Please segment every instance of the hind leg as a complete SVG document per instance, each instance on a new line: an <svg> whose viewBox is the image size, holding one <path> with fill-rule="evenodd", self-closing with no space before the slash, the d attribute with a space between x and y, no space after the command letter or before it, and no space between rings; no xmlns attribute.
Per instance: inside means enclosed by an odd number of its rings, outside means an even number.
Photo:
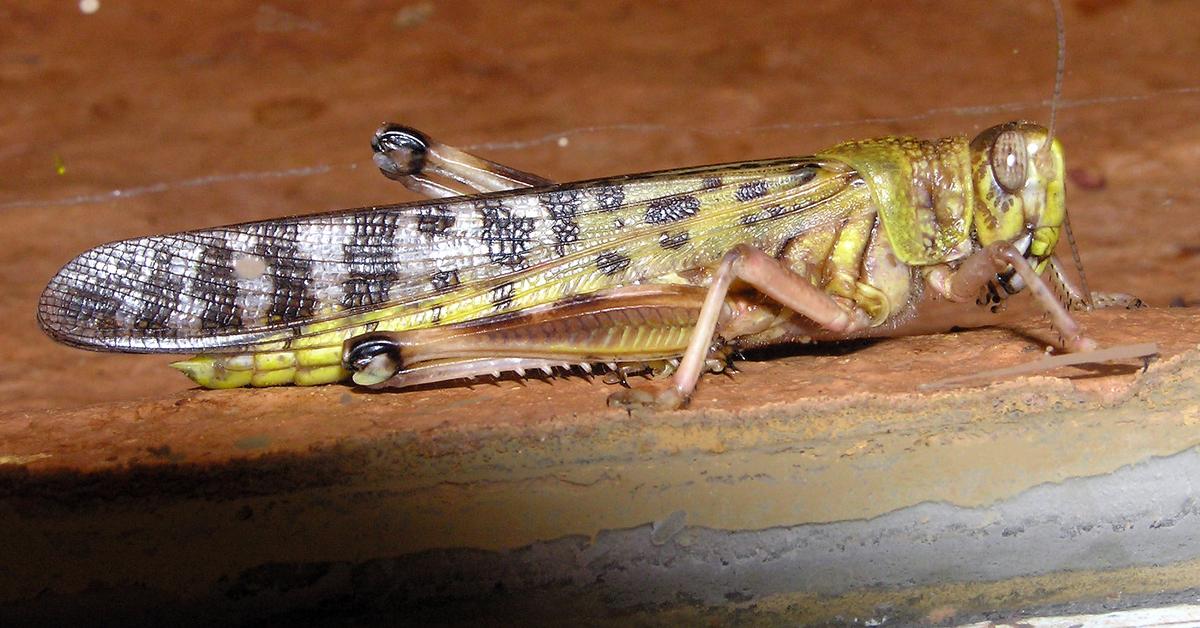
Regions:
<svg viewBox="0 0 1200 628"><path fill-rule="evenodd" d="M466 194L502 191L549 185L554 183L548 179L494 162L433 140L418 130L393 123L386 123L377 130L372 141L373 160L385 176L401 183L414 192L433 198L442 198Z"/></svg>

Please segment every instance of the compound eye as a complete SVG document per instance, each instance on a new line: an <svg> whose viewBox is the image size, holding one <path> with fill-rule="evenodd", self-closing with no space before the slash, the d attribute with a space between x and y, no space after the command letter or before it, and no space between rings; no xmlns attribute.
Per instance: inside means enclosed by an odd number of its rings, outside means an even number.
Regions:
<svg viewBox="0 0 1200 628"><path fill-rule="evenodd" d="M999 134L992 145L990 159L992 172L996 181L1006 192L1013 193L1021 189L1026 181L1026 173L1028 156L1024 136L1016 130L1008 130Z"/></svg>

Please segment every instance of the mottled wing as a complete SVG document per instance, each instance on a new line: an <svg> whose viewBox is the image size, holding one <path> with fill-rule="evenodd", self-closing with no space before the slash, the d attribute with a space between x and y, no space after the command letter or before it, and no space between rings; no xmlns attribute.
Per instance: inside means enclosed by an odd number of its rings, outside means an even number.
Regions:
<svg viewBox="0 0 1200 628"><path fill-rule="evenodd" d="M783 245L787 232L838 218L838 207L818 210L848 185L854 173L806 157L671 171L549 187L288 218L126 240L96 247L68 263L49 283L39 302L39 321L48 334L68 344L90 349L138 352L193 352L232 351L391 320L390 328L406 328L478 318L507 309L530 306L712 263L739 241L752 241L767 250ZM773 228L780 221L791 222L787 231Z"/></svg>

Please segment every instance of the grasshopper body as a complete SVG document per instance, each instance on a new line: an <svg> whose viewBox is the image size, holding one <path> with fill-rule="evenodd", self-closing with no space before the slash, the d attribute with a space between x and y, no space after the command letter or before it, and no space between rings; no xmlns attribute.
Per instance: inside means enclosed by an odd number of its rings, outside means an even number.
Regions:
<svg viewBox="0 0 1200 628"><path fill-rule="evenodd" d="M902 332L922 297L991 302L1030 287L1071 351L1092 347L1066 310L1090 301L1065 278L1053 254L1065 216L1062 149L1043 127L1017 121L989 129L970 142L962 136L933 141L893 138L848 142L812 156L719 165L557 185L429 140L411 129L386 125L375 135L376 161L385 174L436 200L258 222L121 241L97 247L72 260L50 281L39 302L39 323L55 339L85 349L199 354L174 365L204 387L330 384L351 377L358 383L407 385L509 371L611 363L618 370L645 363L675 370L671 381L650 390L623 391L615 403L676 408L686 402L703 370L718 367L728 351L776 343Z"/></svg>

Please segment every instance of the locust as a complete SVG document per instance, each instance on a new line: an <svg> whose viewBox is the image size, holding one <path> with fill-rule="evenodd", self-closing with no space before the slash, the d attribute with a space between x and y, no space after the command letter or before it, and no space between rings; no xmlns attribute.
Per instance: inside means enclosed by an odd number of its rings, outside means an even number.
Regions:
<svg viewBox="0 0 1200 628"><path fill-rule="evenodd" d="M1066 225L1063 147L1047 128L1024 120L993 126L970 140L963 135L934 140L894 137L848 141L811 155L661 171L560 184L443 144L412 128L386 123L373 136L374 161L383 173L429 200L254 222L118 241L93 248L68 263L52 278L39 300L38 319L46 334L70 346L103 351L197 354L172 365L204 388L326 384L350 380L361 386L409 386L494 375L601 369L624 376L648 369L657 377L645 384L621 389L609 397L610 406L673 409L687 404L704 372L722 370L736 352L770 345L904 334L922 321L918 305L929 298L996 309L1008 296L1028 290L1070 353L1097 349L1070 313L1095 306L1093 295L1074 281L1055 252ZM1136 305L1135 297L1106 294L1103 305Z"/></svg>

